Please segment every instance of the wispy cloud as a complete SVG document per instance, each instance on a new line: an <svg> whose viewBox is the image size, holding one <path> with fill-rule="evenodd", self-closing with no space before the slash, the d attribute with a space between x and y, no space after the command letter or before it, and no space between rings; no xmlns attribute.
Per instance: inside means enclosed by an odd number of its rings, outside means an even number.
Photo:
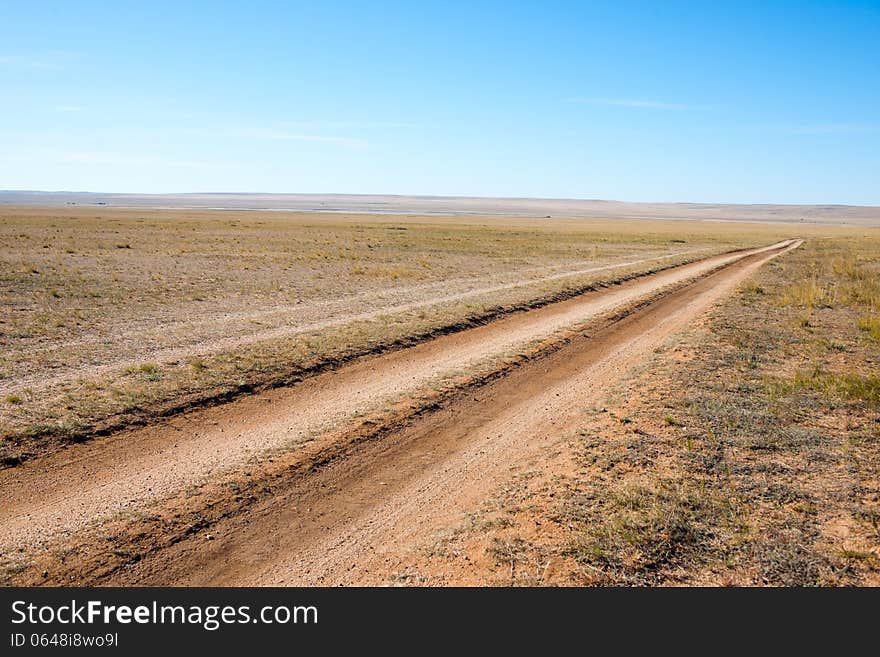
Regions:
<svg viewBox="0 0 880 657"><path fill-rule="evenodd" d="M193 168L209 166L208 162L192 160L181 160L160 155L133 155L108 152L68 150L49 148L37 148L23 151L3 153L4 157L10 160L17 159L62 164L76 164L126 166L155 166Z"/></svg>
<svg viewBox="0 0 880 657"><path fill-rule="evenodd" d="M323 143L349 149L364 149L370 147L370 141L362 137L342 136L336 131L364 132L368 133L372 130L423 130L431 128L423 124L406 122L386 121L331 120L318 122L308 121L284 121L268 127L258 126L220 130L219 134L226 137L273 141L283 141Z"/></svg>
<svg viewBox="0 0 880 657"><path fill-rule="evenodd" d="M635 99L605 98L572 98L569 102L602 106L609 106L672 111L682 111L696 109L688 105L676 103L662 102L653 100Z"/></svg>
<svg viewBox="0 0 880 657"><path fill-rule="evenodd" d="M283 123L287 127L308 130L337 129L405 129L410 130L430 129L433 127L424 124L411 122L381 121L361 121L354 120L350 121L337 121L305 122L295 121Z"/></svg>
<svg viewBox="0 0 880 657"><path fill-rule="evenodd" d="M55 113L73 113L85 111L85 108L79 106L67 105L58 105L58 106L49 107L49 111Z"/></svg>
<svg viewBox="0 0 880 657"><path fill-rule="evenodd" d="M368 147L368 143L365 139L292 131L283 129L261 128L248 128L225 131L221 134L227 137L271 141L307 142L328 144L351 149L362 149Z"/></svg>
<svg viewBox="0 0 880 657"><path fill-rule="evenodd" d="M71 61L80 57L75 53L60 51L41 51L28 53L0 53L0 68L8 69L27 70L57 71L66 68Z"/></svg>
<svg viewBox="0 0 880 657"><path fill-rule="evenodd" d="M799 124L795 123L773 124L760 124L756 126L764 130L770 130L785 134L804 135L833 135L856 134L871 134L880 133L880 123L863 123L836 122L832 123Z"/></svg>

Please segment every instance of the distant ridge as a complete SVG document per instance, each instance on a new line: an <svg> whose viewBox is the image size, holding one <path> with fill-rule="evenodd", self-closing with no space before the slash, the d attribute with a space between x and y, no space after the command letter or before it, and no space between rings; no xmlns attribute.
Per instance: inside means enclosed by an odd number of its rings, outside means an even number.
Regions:
<svg viewBox="0 0 880 657"><path fill-rule="evenodd" d="M7 191L0 191L0 205L31 205L52 206L75 205L110 207L246 210L434 215L509 215L531 217L582 217L636 219L680 219L722 221L745 221L802 223L824 223L862 225L880 225L880 207L831 204L815 205L682 203L648 203L590 199L489 198L477 197L331 194L199 193L153 195L55 191Z"/></svg>

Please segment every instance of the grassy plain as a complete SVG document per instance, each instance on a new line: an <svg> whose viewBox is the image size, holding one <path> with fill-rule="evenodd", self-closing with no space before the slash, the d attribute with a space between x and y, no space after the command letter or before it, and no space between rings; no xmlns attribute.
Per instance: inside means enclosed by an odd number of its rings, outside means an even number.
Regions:
<svg viewBox="0 0 880 657"><path fill-rule="evenodd" d="M795 235L809 237L858 230L807 225L668 221L347 215L270 212L70 208L4 207L0 212L0 450L6 463L105 431L267 386L279 385L354 356L387 348L625 277L731 249L767 243ZM876 331L874 314L866 313L864 335Z"/></svg>

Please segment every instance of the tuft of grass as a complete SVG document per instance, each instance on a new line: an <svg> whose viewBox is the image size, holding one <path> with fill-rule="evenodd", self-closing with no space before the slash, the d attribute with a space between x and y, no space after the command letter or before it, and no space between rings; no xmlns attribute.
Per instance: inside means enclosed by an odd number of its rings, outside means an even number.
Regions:
<svg viewBox="0 0 880 657"><path fill-rule="evenodd" d="M663 418L666 425L678 427L682 426L682 423L678 421L674 416L668 414Z"/></svg>
<svg viewBox="0 0 880 657"><path fill-rule="evenodd" d="M711 536L708 526L719 512L714 501L676 482L664 481L655 488L629 485L601 494L602 515L585 524L584 531L567 550L578 562L600 570L619 582L637 583L632 578L649 578L661 569L678 564Z"/></svg>
<svg viewBox="0 0 880 657"><path fill-rule="evenodd" d="M880 315L870 315L859 319L858 324L859 330L867 333L870 338L874 340L880 341Z"/></svg>
<svg viewBox="0 0 880 657"><path fill-rule="evenodd" d="M836 378L834 384L843 396L849 399L864 401L872 405L880 404L880 376L875 374L865 375L854 373L848 373L834 377Z"/></svg>
<svg viewBox="0 0 880 657"><path fill-rule="evenodd" d="M204 360L198 359L194 359L189 362L189 366L196 372L202 372L208 369L208 364Z"/></svg>
<svg viewBox="0 0 880 657"><path fill-rule="evenodd" d="M154 381L161 379L161 372L159 366L154 363L144 363L139 365L128 367L123 370L124 373L130 375L143 375L147 380Z"/></svg>
<svg viewBox="0 0 880 657"><path fill-rule="evenodd" d="M832 307L835 300L834 295L834 289L827 283L816 276L813 276L802 281L794 283L782 294L780 301L781 306L796 306L810 309Z"/></svg>
<svg viewBox="0 0 880 657"><path fill-rule="evenodd" d="M23 398L16 394L12 394L5 397L4 401L9 404L18 405L23 404Z"/></svg>
<svg viewBox="0 0 880 657"><path fill-rule="evenodd" d="M822 570L828 568L828 561L827 557L803 545L796 532L777 530L771 532L762 540L748 547L747 551L751 553L751 558L755 561L761 576L762 583L777 586L815 586L820 584Z"/></svg>
<svg viewBox="0 0 880 657"><path fill-rule="evenodd" d="M880 375L872 373L864 374L857 372L834 373L824 371L819 365L815 365L812 369L807 371L801 370L786 378L768 379L767 386L771 394L778 397L794 394L806 391L827 395L831 395L854 401L861 401L873 406L880 403Z"/></svg>

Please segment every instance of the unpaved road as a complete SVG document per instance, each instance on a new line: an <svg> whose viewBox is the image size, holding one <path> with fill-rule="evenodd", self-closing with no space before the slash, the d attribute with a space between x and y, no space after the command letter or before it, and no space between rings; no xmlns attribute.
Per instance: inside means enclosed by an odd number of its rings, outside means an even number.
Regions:
<svg viewBox="0 0 880 657"><path fill-rule="evenodd" d="M761 249L714 257L434 340L409 349L364 360L295 385L182 417L161 425L116 434L0 472L0 554L27 554L60 542L121 511L160 506L163 499L207 480L221 480L235 470L260 470L269 449L321 453L333 431L357 422L357 416L446 384L463 371L490 372L502 357L527 349L538 340L564 335L568 343L548 357L531 360L502 378L453 399L437 411L422 414L377 440L359 442L328 463L292 476L244 513L221 519L212 529L210 542L199 533L147 554L114 573L108 582L144 584L344 584L381 582L433 532L474 506L515 464L534 457L540 449L570 429L573 410L596 404L605 390L667 338L691 322L767 260L800 243L786 242ZM571 329L651 299L652 303L588 335Z"/></svg>

